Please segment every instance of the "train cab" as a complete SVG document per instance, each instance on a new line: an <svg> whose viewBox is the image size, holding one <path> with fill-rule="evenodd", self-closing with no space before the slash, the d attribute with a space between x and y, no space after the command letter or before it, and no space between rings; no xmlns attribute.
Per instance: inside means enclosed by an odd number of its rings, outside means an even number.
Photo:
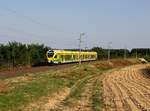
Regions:
<svg viewBox="0 0 150 111"><path fill-rule="evenodd" d="M47 54L48 63L52 63L54 54L54 51L53 50L49 50L48 49Z"/></svg>

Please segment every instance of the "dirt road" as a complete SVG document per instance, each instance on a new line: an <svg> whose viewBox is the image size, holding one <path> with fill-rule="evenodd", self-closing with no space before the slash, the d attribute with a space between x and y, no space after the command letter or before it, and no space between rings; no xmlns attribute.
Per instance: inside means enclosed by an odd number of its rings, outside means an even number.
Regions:
<svg viewBox="0 0 150 111"><path fill-rule="evenodd" d="M107 74L103 81L103 92L104 106L103 111L150 111L150 78L147 77L142 70L143 69L147 66L145 65L135 65L133 66L124 68L120 70L115 71L109 74Z"/></svg>

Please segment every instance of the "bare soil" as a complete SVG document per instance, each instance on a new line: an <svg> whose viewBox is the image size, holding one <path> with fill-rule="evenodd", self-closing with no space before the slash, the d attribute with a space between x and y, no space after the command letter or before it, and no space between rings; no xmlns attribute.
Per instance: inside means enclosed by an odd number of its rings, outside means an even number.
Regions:
<svg viewBox="0 0 150 111"><path fill-rule="evenodd" d="M105 106L104 105L103 111L150 111L150 79L146 77L142 70L146 68L146 65L135 65L133 66L127 67L117 71L115 71L111 73L106 75L103 81L103 98Z"/></svg>

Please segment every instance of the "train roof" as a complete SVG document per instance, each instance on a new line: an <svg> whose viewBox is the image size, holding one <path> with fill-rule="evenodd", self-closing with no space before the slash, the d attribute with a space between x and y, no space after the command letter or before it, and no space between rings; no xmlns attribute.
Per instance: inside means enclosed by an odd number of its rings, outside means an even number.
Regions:
<svg viewBox="0 0 150 111"><path fill-rule="evenodd" d="M79 51L72 51L60 50L50 50L47 52L51 52L62 53L79 53ZM90 53L97 54L97 52L89 51L81 51L81 53Z"/></svg>

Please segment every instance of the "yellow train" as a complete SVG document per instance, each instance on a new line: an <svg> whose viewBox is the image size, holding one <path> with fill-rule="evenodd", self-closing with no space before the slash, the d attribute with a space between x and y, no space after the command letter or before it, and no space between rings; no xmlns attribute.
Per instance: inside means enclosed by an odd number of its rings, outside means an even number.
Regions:
<svg viewBox="0 0 150 111"><path fill-rule="evenodd" d="M57 50L48 50L46 54L48 62L51 63L57 64L64 63L79 62L81 58L81 61L93 61L97 59L97 53L95 52L84 52L80 51L82 52L76 51L71 51Z"/></svg>

